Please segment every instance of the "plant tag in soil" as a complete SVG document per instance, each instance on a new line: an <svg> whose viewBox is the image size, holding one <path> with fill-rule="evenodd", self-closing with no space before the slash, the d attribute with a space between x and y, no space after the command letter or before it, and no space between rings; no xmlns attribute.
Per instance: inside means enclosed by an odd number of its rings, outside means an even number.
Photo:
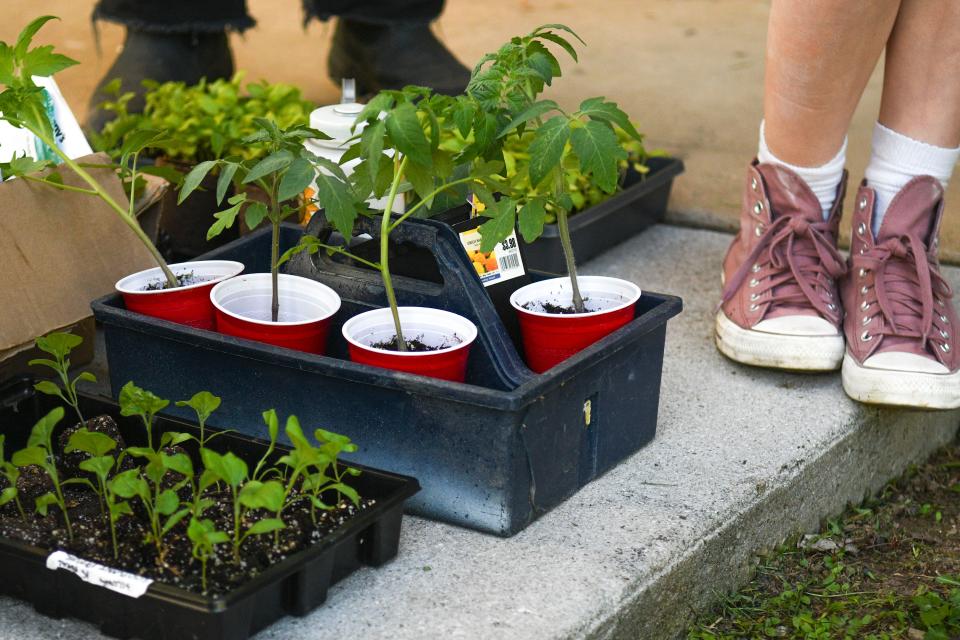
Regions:
<svg viewBox="0 0 960 640"><path fill-rule="evenodd" d="M515 231L503 241L497 244L492 252L484 253L480 251L481 235L477 228L459 232L460 240L480 278L482 283L486 287L515 278L524 276L526 272L524 268L518 240Z"/></svg>
<svg viewBox="0 0 960 640"><path fill-rule="evenodd" d="M130 597L138 598L144 594L153 580L76 557L63 551L55 551L49 555L46 561L47 568L51 570L62 569L73 573L85 582L106 588Z"/></svg>

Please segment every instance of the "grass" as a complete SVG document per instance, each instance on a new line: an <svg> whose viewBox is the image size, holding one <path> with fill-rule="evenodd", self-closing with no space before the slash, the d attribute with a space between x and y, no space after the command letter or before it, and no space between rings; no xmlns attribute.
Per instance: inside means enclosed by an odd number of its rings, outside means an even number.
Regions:
<svg viewBox="0 0 960 640"><path fill-rule="evenodd" d="M904 638L910 640L948 640L960 637L960 445L954 444L939 451L926 464L912 467L900 478L889 483L880 495L828 522L820 534L794 537L774 552L761 556L754 581L737 593L724 597L713 610L702 616L688 631L688 640L719 640L746 638L827 639L873 640Z"/></svg>

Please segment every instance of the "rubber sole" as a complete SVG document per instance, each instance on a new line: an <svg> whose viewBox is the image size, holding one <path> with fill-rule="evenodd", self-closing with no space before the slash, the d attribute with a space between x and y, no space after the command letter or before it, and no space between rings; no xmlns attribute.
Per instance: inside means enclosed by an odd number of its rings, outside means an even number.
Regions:
<svg viewBox="0 0 960 640"><path fill-rule="evenodd" d="M769 333L742 328L727 318L722 310L716 314L715 327L716 343L719 351L732 360L749 365L795 371L834 371L840 368L844 355L844 339L839 333L835 336L797 336Z"/></svg>
<svg viewBox="0 0 960 640"><path fill-rule="evenodd" d="M850 354L845 354L842 365L842 385L848 396L862 403L930 409L951 409L960 407L960 371L942 374L878 369L861 366Z"/></svg>

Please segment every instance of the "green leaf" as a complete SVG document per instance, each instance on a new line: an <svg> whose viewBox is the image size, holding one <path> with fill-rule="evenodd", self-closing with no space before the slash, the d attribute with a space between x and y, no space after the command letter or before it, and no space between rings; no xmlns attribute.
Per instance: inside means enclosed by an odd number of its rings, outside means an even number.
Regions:
<svg viewBox="0 0 960 640"><path fill-rule="evenodd" d="M466 138L471 131L476 114L476 105L472 102L467 100L459 101L453 115L454 122L461 136Z"/></svg>
<svg viewBox="0 0 960 640"><path fill-rule="evenodd" d="M47 395L56 396L62 396L61 388L56 384L50 381L44 380L34 384L34 389L39 392Z"/></svg>
<svg viewBox="0 0 960 640"><path fill-rule="evenodd" d="M276 442L279 432L279 422L277 414L274 408L266 411L262 414L264 421L268 428L269 437L271 442Z"/></svg>
<svg viewBox="0 0 960 640"><path fill-rule="evenodd" d="M285 488L278 482L273 480L265 482L251 480L244 485L238 496L239 503L250 509L265 509L271 512L276 512L283 508Z"/></svg>
<svg viewBox="0 0 960 640"><path fill-rule="evenodd" d="M2 490L4 491L0 492L0 506L4 505L10 502L16 498L18 494L16 487L10 486Z"/></svg>
<svg viewBox="0 0 960 640"><path fill-rule="evenodd" d="M90 472L102 478L106 478L113 468L115 461L111 456L100 456L82 460L78 466L81 470Z"/></svg>
<svg viewBox="0 0 960 640"><path fill-rule="evenodd" d="M200 391L192 396L189 400L177 401L176 406L182 407L187 406L191 408L196 412L199 422L206 422L212 413L218 409L221 404L221 398L207 391Z"/></svg>
<svg viewBox="0 0 960 640"><path fill-rule="evenodd" d="M309 161L304 158L296 158L292 163L281 179L278 194L278 200L282 202L301 195L306 188L311 184L314 178L315 171L313 166Z"/></svg>
<svg viewBox="0 0 960 640"><path fill-rule="evenodd" d="M415 162L408 161L405 169L404 176L413 186L415 192L421 199L425 199L431 194L434 189L434 176L430 168L424 167ZM428 209L432 204L432 198L424 204Z"/></svg>
<svg viewBox="0 0 960 640"><path fill-rule="evenodd" d="M334 227L339 232L346 238L352 237L353 228L357 215L357 210L352 192L346 183L322 171L317 174L316 180L318 204L324 209L325 217Z"/></svg>
<svg viewBox="0 0 960 640"><path fill-rule="evenodd" d="M478 227L482 237L480 251L486 252L492 251L497 243L507 238L515 230L516 204L512 199L503 198L491 208L489 206L483 215L492 218Z"/></svg>
<svg viewBox="0 0 960 640"><path fill-rule="evenodd" d="M200 184L212 168L217 165L217 161L210 160L202 162L196 165L185 177L180 189L178 200L178 204L182 203Z"/></svg>
<svg viewBox="0 0 960 640"><path fill-rule="evenodd" d="M0 41L0 85L9 86L15 83L16 79L14 75L15 63L14 49L5 43ZM8 98L13 98L13 94L8 94Z"/></svg>
<svg viewBox="0 0 960 640"><path fill-rule="evenodd" d="M286 149L281 149L265 157L252 167L243 178L242 183L247 184L253 182L268 175L282 170L290 166L294 159L292 152Z"/></svg>
<svg viewBox="0 0 960 640"><path fill-rule="evenodd" d="M399 105L390 112L384 122L394 148L415 162L424 166L430 166L431 162L430 144L425 135L414 105L410 103L404 103Z"/></svg>
<svg viewBox="0 0 960 640"><path fill-rule="evenodd" d="M145 481L140 475L140 470L136 468L119 473L108 482L111 491L122 498L143 497L149 496L149 490Z"/></svg>
<svg viewBox="0 0 960 640"><path fill-rule="evenodd" d="M176 492L171 489L166 489L160 493L157 499L155 509L156 507L157 512L163 515L170 515L175 512L180 503L180 500Z"/></svg>
<svg viewBox="0 0 960 640"><path fill-rule="evenodd" d="M266 518L256 522L246 530L245 535L262 535L283 529L286 526L282 520L274 518Z"/></svg>
<svg viewBox="0 0 960 640"><path fill-rule="evenodd" d="M47 462L48 456L46 449L39 446L31 446L24 449L14 452L10 461L17 467L24 467L32 465L44 466Z"/></svg>
<svg viewBox="0 0 960 640"><path fill-rule="evenodd" d="M619 175L619 161L627 158L627 152L622 149L614 132L608 123L590 119L584 126L575 128L571 134L570 140L573 151L578 156L582 173L593 175L593 180L605 193L612 193L616 191Z"/></svg>
<svg viewBox="0 0 960 640"><path fill-rule="evenodd" d="M595 97L583 101L580 106L579 115L588 117L593 120L605 121L618 126L638 141L642 141L643 137L637 130L632 123L626 113L621 110L615 103L605 101L604 97Z"/></svg>
<svg viewBox="0 0 960 640"><path fill-rule="evenodd" d="M368 126L363 130L361 138L361 145L364 157L367 161L370 178L370 184L375 185L377 180L380 164L380 159L383 152L386 127L384 120L377 120L376 122Z"/></svg>
<svg viewBox="0 0 960 640"><path fill-rule="evenodd" d="M47 514L50 506L59 504L57 496L52 492L48 492L36 498L35 503L36 510L40 515L45 517Z"/></svg>
<svg viewBox="0 0 960 640"><path fill-rule="evenodd" d="M330 490L335 490L345 496L355 505L359 505L360 498L356 490L346 484L340 483L335 483L326 488Z"/></svg>
<svg viewBox="0 0 960 640"><path fill-rule="evenodd" d="M165 522L161 529L161 536L166 534L190 513L190 509L182 509L169 517Z"/></svg>
<svg viewBox="0 0 960 640"><path fill-rule="evenodd" d="M93 383L98 382L96 377L93 373L86 371L82 371L74 380L74 385L79 381L83 381Z"/></svg>
<svg viewBox="0 0 960 640"><path fill-rule="evenodd" d="M81 451L95 457L104 456L116 448L117 442L112 438L102 433L88 430L86 426L72 433L68 440L65 450L68 453L76 451Z"/></svg>
<svg viewBox="0 0 960 640"><path fill-rule="evenodd" d="M132 382L128 382L121 389L119 396L119 402L121 409L121 415L125 416L141 416L146 417L151 416L169 405L169 401L160 398L151 392L138 387Z"/></svg>
<svg viewBox="0 0 960 640"><path fill-rule="evenodd" d="M220 454L208 449L201 449L201 455L205 469L215 476L219 480L234 488L238 488L248 476L248 467L244 461L231 452Z"/></svg>
<svg viewBox="0 0 960 640"><path fill-rule="evenodd" d="M239 165L231 162L223 164L218 178L216 192L216 201L219 206L221 204L225 196Z"/></svg>
<svg viewBox="0 0 960 640"><path fill-rule="evenodd" d="M232 205L229 209L214 213L215 222L209 228L206 235L208 241L217 236L227 229L232 227L243 205L243 202Z"/></svg>
<svg viewBox="0 0 960 640"><path fill-rule="evenodd" d="M59 359L65 358L71 351L83 342L82 338L73 334L65 332L54 332L36 339L36 345L39 349Z"/></svg>
<svg viewBox="0 0 960 640"><path fill-rule="evenodd" d="M518 227L524 240L529 243L539 238L543 231L546 218L546 212L543 198L532 198L525 203L521 208L518 215Z"/></svg>
<svg viewBox="0 0 960 640"><path fill-rule="evenodd" d="M267 216L268 211L266 204L259 202L251 202L246 208L244 212L244 221L248 229L256 229Z"/></svg>
<svg viewBox="0 0 960 640"><path fill-rule="evenodd" d="M545 32L543 33L538 33L537 37L550 41L558 45L568 53L575 62L578 62L578 56L576 51L572 45L563 37L551 32Z"/></svg>
<svg viewBox="0 0 960 640"><path fill-rule="evenodd" d="M34 19L21 31L13 48L13 54L18 58L23 58L26 54L34 36L46 23L52 20L59 20L58 16L48 15L44 15Z"/></svg>
<svg viewBox="0 0 960 640"><path fill-rule="evenodd" d="M124 138L120 151L123 158L140 152L146 148L157 145L165 141L166 135L160 131L148 129L140 129L132 132ZM121 164L126 164L122 161Z"/></svg>
<svg viewBox="0 0 960 640"><path fill-rule="evenodd" d="M570 136L569 120L562 116L555 116L536 129L533 140L529 148L530 158L528 168L531 184L535 186L544 180L550 172L559 165L567 142Z"/></svg>
<svg viewBox="0 0 960 640"><path fill-rule="evenodd" d="M534 36L542 37L544 31L551 30L559 30L568 33L577 39L582 44L586 46L586 42L571 28L561 23L548 23L538 27L533 33Z"/></svg>
<svg viewBox="0 0 960 640"><path fill-rule="evenodd" d="M192 462L189 456L183 453L169 454L161 452L160 455L161 462L164 468L190 478L194 476L194 470ZM187 434L179 434L190 438Z"/></svg>
<svg viewBox="0 0 960 640"><path fill-rule="evenodd" d="M168 431L163 433L161 437L161 447L175 446L182 443L196 439L191 434L179 432Z"/></svg>
<svg viewBox="0 0 960 640"><path fill-rule="evenodd" d="M48 447L51 440L52 434L57 425L64 416L64 407L56 407L36 422L31 431L27 444L28 447L41 446Z"/></svg>
<svg viewBox="0 0 960 640"><path fill-rule="evenodd" d="M542 116L550 111L559 110L559 106L554 100L543 100L532 104L525 110L513 118L506 126L502 128L498 136L502 138L510 133L520 125Z"/></svg>
<svg viewBox="0 0 960 640"><path fill-rule="evenodd" d="M355 121L357 123L379 118L381 113L389 110L395 102L395 98L389 94L381 92L375 96L369 101L358 115Z"/></svg>

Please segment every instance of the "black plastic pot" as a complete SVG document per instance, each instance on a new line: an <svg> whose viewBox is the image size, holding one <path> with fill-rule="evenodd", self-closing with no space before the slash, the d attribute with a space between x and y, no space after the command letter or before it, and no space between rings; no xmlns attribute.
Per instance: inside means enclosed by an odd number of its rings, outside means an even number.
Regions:
<svg viewBox="0 0 960 640"><path fill-rule="evenodd" d="M683 161L675 158L654 157L647 160L650 171L644 176L630 169L626 176L623 190L602 203L571 216L569 222L571 240L577 262L581 263L638 234L650 226L663 220L674 178L684 171ZM530 269L552 273L567 273L566 269L557 224L545 225L542 236L534 243L524 243L524 259Z"/></svg>
<svg viewBox="0 0 960 640"><path fill-rule="evenodd" d="M207 597L156 581L137 599L87 582L65 570L48 571L45 560L51 551L8 539L0 539L0 594L30 602L38 612L57 618L69 616L97 625L103 633L120 638L140 638L144 640L243 640L286 615L303 616L324 602L329 587L363 565L379 566L393 558L397 552L404 501L418 491L417 480L364 467L361 475L350 480L362 496L376 499L376 503L316 544L287 558L224 596ZM0 389L0 424L4 425L8 452L23 446L34 422L56 405L50 398L35 393L29 381L21 380ZM143 428L138 418L121 418L116 404L99 399L82 397L82 411L90 416L108 413L115 417L127 444L143 444ZM229 433L219 436L210 447L228 449L252 463L261 457L266 444L241 435ZM195 425L159 417L156 429L198 433Z"/></svg>
<svg viewBox="0 0 960 640"><path fill-rule="evenodd" d="M325 256L303 257L290 269L323 282L337 291L344 302L331 327L327 356L303 354L129 313L116 295L93 302L94 314L104 328L111 383L115 391L130 379L166 397L186 397L203 387L225 398L216 423L257 436L264 429L254 418L262 406L273 406L283 413L295 412L306 425L327 427L350 436L361 447L353 459L417 476L424 488L409 504L410 512L500 535L512 535L651 440L655 435L667 320L681 311L681 299L645 291L637 304L634 321L545 373L535 374L526 367L451 227L431 220L409 221L391 235L398 242L429 249L437 263L438 283L395 275L398 304L442 308L469 318L480 328L464 383L454 383L348 362L340 328L348 317L385 304L379 273L332 261ZM261 230L207 255L244 261L248 272L267 270L269 235ZM281 243L287 248L297 242L301 231L285 226Z"/></svg>

